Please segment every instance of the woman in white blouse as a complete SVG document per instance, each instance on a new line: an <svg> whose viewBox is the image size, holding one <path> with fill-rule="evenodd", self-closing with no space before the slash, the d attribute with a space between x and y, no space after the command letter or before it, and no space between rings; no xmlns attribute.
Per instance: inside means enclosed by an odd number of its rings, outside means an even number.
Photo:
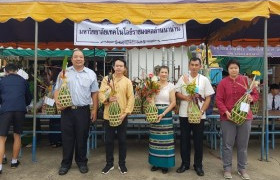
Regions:
<svg viewBox="0 0 280 180"><path fill-rule="evenodd" d="M149 152L149 162L152 166L151 171L155 171L161 169L164 174L168 173L168 168L175 167L175 159L174 136L173 125L172 110L176 104L175 92L174 85L168 81L169 72L169 68L166 66L161 66L159 74L160 79L159 84L160 82L160 92L156 95L155 99L155 103L158 109L158 118L159 122L157 123L150 124Z"/></svg>

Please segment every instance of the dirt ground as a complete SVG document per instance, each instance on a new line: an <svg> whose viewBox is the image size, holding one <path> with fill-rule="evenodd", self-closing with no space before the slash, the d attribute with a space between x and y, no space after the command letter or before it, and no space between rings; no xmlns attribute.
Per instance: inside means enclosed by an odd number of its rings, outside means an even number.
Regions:
<svg viewBox="0 0 280 180"><path fill-rule="evenodd" d="M197 176L193 168L181 174L176 173L176 169L180 164L179 143L176 144L176 167L172 168L166 175L162 175L161 171L155 172L150 171L151 166L147 163L148 149L148 140L146 139L139 140L133 139L128 139L128 144L127 163L128 173L124 175L120 174L117 168L117 162L118 158L117 147L115 150L115 169L106 175L101 174L101 171L105 164L105 153L104 144L100 139L98 149L91 150L88 163L89 171L87 174L81 174L74 162L67 175L61 176L58 175L58 168L59 168L62 155L62 148L53 148L48 145L48 141L45 137L41 142L37 149L37 162L32 162L31 157L31 148L23 148L23 153L20 160L21 164L17 169L11 169L9 164L3 165L3 174L0 175L0 180L54 180L58 179L65 180L73 179L94 180L113 180L117 179L136 180L176 180L180 179L199 180L214 180L224 179L222 175L222 164L219 155L219 150L211 150L205 143L204 150L204 163L205 176L201 177ZM270 149L269 162L259 161L260 155L260 141L256 140L251 140L249 144L248 155L248 173L251 177L252 180L280 180L280 141L279 137L276 141L276 145L274 150ZM242 179L237 175L236 166L236 152L235 150L233 160L233 179ZM11 156L11 148L12 144L11 137L7 144L7 155L10 162Z"/></svg>

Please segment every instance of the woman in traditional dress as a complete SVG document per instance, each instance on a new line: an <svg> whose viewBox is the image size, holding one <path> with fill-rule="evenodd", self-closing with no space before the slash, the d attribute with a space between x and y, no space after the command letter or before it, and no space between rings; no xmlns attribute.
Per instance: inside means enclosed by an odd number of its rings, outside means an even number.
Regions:
<svg viewBox="0 0 280 180"><path fill-rule="evenodd" d="M156 95L155 99L155 103L158 109L158 123L150 124L149 150L149 162L152 166L151 171L155 171L161 169L164 174L168 173L168 168L175 167L175 160L174 137L172 112L172 110L176 104L174 85L168 81L169 73L169 68L166 66L161 66L159 73L160 82L159 80L160 88L160 92ZM150 101L150 99L147 100Z"/></svg>
<svg viewBox="0 0 280 180"><path fill-rule="evenodd" d="M230 76L224 78L219 84L217 88L216 99L216 103L219 110L220 115L223 145L222 149L223 157L222 155L224 174L224 179L231 179L232 177L231 173L232 169L232 152L235 142L237 146L237 164L238 174L244 179L249 180L250 178L245 169L247 162L247 150L251 127L251 120L254 118L250 109L248 113L247 120L242 125L238 125L231 121L231 112L235 104L246 92L246 87L248 83L248 78L239 74L240 65L238 61L234 60L230 60L227 65L227 69ZM249 102L256 102L258 99L258 93L255 87L249 96Z"/></svg>

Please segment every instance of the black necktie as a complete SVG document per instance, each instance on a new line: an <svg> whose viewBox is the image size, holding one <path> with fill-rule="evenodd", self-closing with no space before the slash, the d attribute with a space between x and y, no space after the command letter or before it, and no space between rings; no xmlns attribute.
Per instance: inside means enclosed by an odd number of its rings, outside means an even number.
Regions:
<svg viewBox="0 0 280 180"><path fill-rule="evenodd" d="M275 96L273 96L272 105L272 110L275 110Z"/></svg>

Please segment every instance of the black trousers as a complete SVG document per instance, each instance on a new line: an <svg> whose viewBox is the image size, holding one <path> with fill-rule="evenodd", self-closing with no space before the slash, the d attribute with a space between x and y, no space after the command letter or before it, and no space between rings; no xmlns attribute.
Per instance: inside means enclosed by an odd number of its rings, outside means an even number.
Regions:
<svg viewBox="0 0 280 180"><path fill-rule="evenodd" d="M202 168L203 152L203 141L204 121L205 121L203 118L199 124L193 124L188 122L188 118L186 117L179 117L180 121L180 128L181 132L180 143L180 150L182 162L184 164L187 166L190 166L191 145L191 130L193 134L193 141L195 153L194 154L194 166L197 167Z"/></svg>
<svg viewBox="0 0 280 180"><path fill-rule="evenodd" d="M86 165L88 160L86 156L87 150L87 141L89 133L90 119L90 111L89 107L83 107L85 108L74 109L68 108L62 111L61 118L62 143L63 151L63 159L61 163L62 168L63 167L70 168L72 163L73 156L74 150L75 148L75 160L78 166L85 165Z"/></svg>
<svg viewBox="0 0 280 180"><path fill-rule="evenodd" d="M105 133L106 154L106 161L108 165L113 165L114 163L114 145L115 131L117 131L118 142L119 146L119 165L125 165L126 154L127 150L126 136L127 128L127 117L123 120L122 124L116 127L112 127L109 125L109 121L107 120L104 121Z"/></svg>

